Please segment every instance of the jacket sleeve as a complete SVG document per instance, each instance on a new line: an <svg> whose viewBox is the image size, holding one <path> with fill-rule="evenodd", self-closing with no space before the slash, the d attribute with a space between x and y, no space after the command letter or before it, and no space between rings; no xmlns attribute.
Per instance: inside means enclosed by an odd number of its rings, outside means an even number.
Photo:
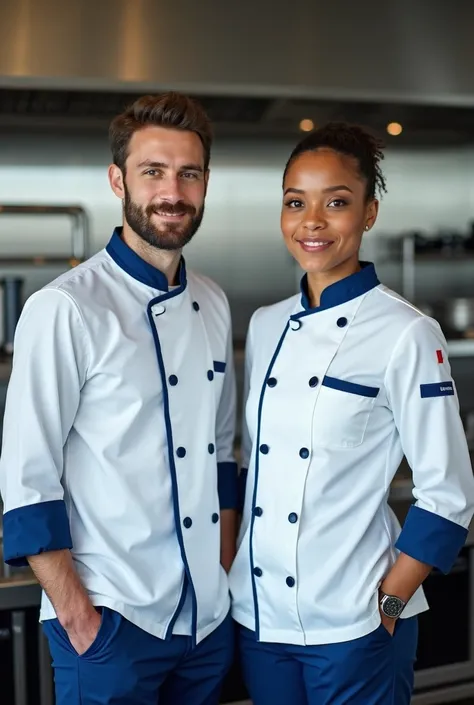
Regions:
<svg viewBox="0 0 474 705"><path fill-rule="evenodd" d="M61 290L45 289L36 293L26 302L15 333L13 367L7 392L0 463L0 488L4 504L3 530L4 534L4 560L11 565L27 565L26 557L47 551L73 548L61 479L63 471L63 449L79 406L80 390L85 381L88 353L88 343L81 316L74 302Z"/></svg>
<svg viewBox="0 0 474 705"><path fill-rule="evenodd" d="M404 452L413 474L415 503L410 509L396 545L397 549L424 563L448 573L467 537L468 527L474 511L474 479L465 435L459 412L459 404L448 358L446 341L438 324L433 319L422 317L413 322L398 343L392 355L386 374L386 389Z"/></svg>
<svg viewBox="0 0 474 705"><path fill-rule="evenodd" d="M237 490L237 464L235 460L234 447L236 424L236 388L231 321L229 311L229 317L227 333L226 356L223 385L218 407L216 422L216 442L219 500L221 509L236 509L238 501Z"/></svg>
<svg viewBox="0 0 474 705"><path fill-rule="evenodd" d="M239 510L242 514L244 506L246 491L248 472L252 448L252 443L246 418L246 405L249 393L253 356L252 343L252 331L255 313L250 322L247 335L245 350L245 365L244 378L243 401L241 428L241 451L239 481Z"/></svg>

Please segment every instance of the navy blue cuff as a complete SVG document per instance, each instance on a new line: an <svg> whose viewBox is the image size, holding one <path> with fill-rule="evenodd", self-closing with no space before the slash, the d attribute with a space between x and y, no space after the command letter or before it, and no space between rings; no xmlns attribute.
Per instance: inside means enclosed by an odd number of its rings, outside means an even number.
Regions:
<svg viewBox="0 0 474 705"><path fill-rule="evenodd" d="M237 463L233 462L221 462L217 464L218 474L218 491L220 507L221 510L228 509L237 509L238 505L238 488Z"/></svg>
<svg viewBox="0 0 474 705"><path fill-rule="evenodd" d="M243 514L244 507L245 501L247 480L248 474L248 468L241 468L238 479L238 509L241 514Z"/></svg>
<svg viewBox="0 0 474 705"><path fill-rule="evenodd" d="M436 514L413 505L408 512L404 525L396 544L397 549L417 560L437 568L446 574L450 571L457 557L467 538L468 530L459 525Z"/></svg>
<svg viewBox="0 0 474 705"><path fill-rule="evenodd" d="M4 513L3 522L4 560L8 565L20 567L29 565L25 557L49 551L73 548L68 517L64 500L53 500L17 508Z"/></svg>

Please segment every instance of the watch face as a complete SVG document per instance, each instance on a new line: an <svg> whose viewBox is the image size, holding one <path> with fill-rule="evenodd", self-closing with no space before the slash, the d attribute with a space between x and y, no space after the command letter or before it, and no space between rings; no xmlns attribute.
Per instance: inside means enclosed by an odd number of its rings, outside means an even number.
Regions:
<svg viewBox="0 0 474 705"><path fill-rule="evenodd" d="M403 609L404 605L403 601L396 597L388 596L382 601L382 610L386 616L393 618L398 618L401 613Z"/></svg>

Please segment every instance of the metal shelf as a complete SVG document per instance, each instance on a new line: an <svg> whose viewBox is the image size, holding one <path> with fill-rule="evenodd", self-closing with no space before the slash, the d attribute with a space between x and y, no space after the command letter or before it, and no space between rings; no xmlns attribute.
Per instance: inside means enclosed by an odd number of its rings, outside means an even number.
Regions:
<svg viewBox="0 0 474 705"><path fill-rule="evenodd" d="M463 357L474 357L474 339L454 339L447 341L448 345L448 353L450 358Z"/></svg>

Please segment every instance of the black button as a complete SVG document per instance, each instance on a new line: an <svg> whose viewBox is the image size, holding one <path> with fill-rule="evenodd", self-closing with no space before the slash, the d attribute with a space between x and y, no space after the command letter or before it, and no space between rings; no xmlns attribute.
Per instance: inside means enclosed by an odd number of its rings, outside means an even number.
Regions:
<svg viewBox="0 0 474 705"><path fill-rule="evenodd" d="M291 319L290 322L290 326L292 330L296 331L300 329L302 325L302 322L299 320L295 320Z"/></svg>
<svg viewBox="0 0 474 705"><path fill-rule="evenodd" d="M186 529L189 529L192 525L192 520L190 517L186 517L183 521L183 524Z"/></svg>
<svg viewBox="0 0 474 705"><path fill-rule="evenodd" d="M276 378L272 377L271 377L267 380L267 384L268 386L273 388L274 387L277 385L277 381Z"/></svg>
<svg viewBox="0 0 474 705"><path fill-rule="evenodd" d="M211 381L214 379L214 372L212 370L208 370L207 375L207 376L210 382Z"/></svg>
<svg viewBox="0 0 474 705"><path fill-rule="evenodd" d="M254 508L254 515L258 517L262 516L263 512L263 510L262 508L257 506L257 507Z"/></svg>
<svg viewBox="0 0 474 705"><path fill-rule="evenodd" d="M293 524L297 523L298 519L298 515L296 513L292 512L293 513L290 513L288 517L288 521Z"/></svg>
<svg viewBox="0 0 474 705"><path fill-rule="evenodd" d="M186 449L183 447L178 447L176 452L178 457L180 458L184 458L186 454Z"/></svg>
<svg viewBox="0 0 474 705"><path fill-rule="evenodd" d="M219 519L219 514L215 513L213 513L212 517L212 521L214 524L218 523Z"/></svg>
<svg viewBox="0 0 474 705"><path fill-rule="evenodd" d="M175 375L171 375L169 378L169 384L172 386L176 386L178 383L178 377Z"/></svg>
<svg viewBox="0 0 474 705"><path fill-rule="evenodd" d="M346 326L348 322L347 318L343 317L342 317L337 320L337 326L341 328L345 327Z"/></svg>
<svg viewBox="0 0 474 705"><path fill-rule="evenodd" d="M199 311L200 309L200 308L199 304L195 301L196 302L192 302L194 303L192 304L195 311Z"/></svg>
<svg viewBox="0 0 474 705"><path fill-rule="evenodd" d="M286 578L286 582L287 586L291 588L294 587L295 583L295 579L292 577L290 576Z"/></svg>
<svg viewBox="0 0 474 705"><path fill-rule="evenodd" d="M263 445L260 445L260 452L265 455L269 453L269 446L265 444L261 444Z"/></svg>
<svg viewBox="0 0 474 705"><path fill-rule="evenodd" d="M253 570L254 575L257 577L261 577L263 573L261 569L259 567L255 567Z"/></svg>
<svg viewBox="0 0 474 705"><path fill-rule="evenodd" d="M215 448L214 444L210 443L208 446L208 451L210 454L214 454L215 450Z"/></svg>
<svg viewBox="0 0 474 705"><path fill-rule="evenodd" d="M310 454L308 449L303 447L303 448L300 449L299 454L302 459L306 459L309 457L309 453Z"/></svg>
<svg viewBox="0 0 474 705"><path fill-rule="evenodd" d="M315 377L310 378L309 382L309 386L313 388L317 386L319 382L319 381L318 377L314 376Z"/></svg>

